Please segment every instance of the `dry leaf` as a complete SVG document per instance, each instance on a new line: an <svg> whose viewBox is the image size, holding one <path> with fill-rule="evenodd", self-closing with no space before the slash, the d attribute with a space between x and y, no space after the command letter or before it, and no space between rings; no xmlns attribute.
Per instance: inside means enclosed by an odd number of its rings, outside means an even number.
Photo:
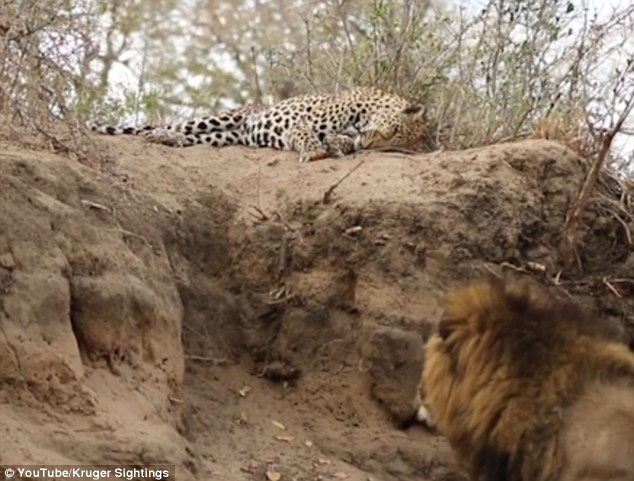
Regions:
<svg viewBox="0 0 634 481"><path fill-rule="evenodd" d="M270 470L266 472L266 476L269 481L279 481L281 478L282 474L276 471Z"/></svg>
<svg viewBox="0 0 634 481"><path fill-rule="evenodd" d="M281 423L277 421L273 420L270 422L276 427L281 430L286 430L286 427Z"/></svg>
<svg viewBox="0 0 634 481"><path fill-rule="evenodd" d="M376 245L385 245L391 238L390 234L384 233L380 235L374 241Z"/></svg>
<svg viewBox="0 0 634 481"><path fill-rule="evenodd" d="M345 235L352 236L357 234L363 230L364 229L360 226L359 225L351 227L350 227L345 230L344 233Z"/></svg>
<svg viewBox="0 0 634 481"><path fill-rule="evenodd" d="M239 416L236 420L237 424L241 425L243 424L247 424L248 422L248 418L247 414L243 411L241 411Z"/></svg>
<svg viewBox="0 0 634 481"><path fill-rule="evenodd" d="M275 438L280 441L289 442L289 443L293 441L295 438L295 436L290 434L280 434L282 435L277 435Z"/></svg>
<svg viewBox="0 0 634 481"><path fill-rule="evenodd" d="M345 479L349 477L349 475L343 472L337 472L332 476L336 479Z"/></svg>
<svg viewBox="0 0 634 481"><path fill-rule="evenodd" d="M250 392L252 388L248 386L243 386L238 392L239 395L244 398Z"/></svg>

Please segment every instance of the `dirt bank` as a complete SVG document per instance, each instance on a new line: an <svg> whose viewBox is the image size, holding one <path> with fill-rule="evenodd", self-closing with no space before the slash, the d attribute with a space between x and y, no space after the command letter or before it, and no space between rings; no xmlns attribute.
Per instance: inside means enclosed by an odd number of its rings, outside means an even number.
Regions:
<svg viewBox="0 0 634 481"><path fill-rule="evenodd" d="M525 271L596 310L615 334L632 345L634 333L629 301L634 269L628 238L630 222L621 189L607 178L586 214L578 249L585 273L563 271L558 248L565 214L585 174L585 165L570 150L549 141L529 141L467 151L419 155L361 153L354 157L299 165L294 154L238 148L212 149L201 146L179 150L144 143L141 139L93 138L112 161L96 170L41 150L25 150L5 141L0 147L0 336L5 354L0 365L4 443L0 463L176 464L179 479L260 480L312 480L345 479L356 481L463 480L443 439L418 428L398 429L411 410L422 359L422 342L438 318L443 291L490 272Z"/></svg>

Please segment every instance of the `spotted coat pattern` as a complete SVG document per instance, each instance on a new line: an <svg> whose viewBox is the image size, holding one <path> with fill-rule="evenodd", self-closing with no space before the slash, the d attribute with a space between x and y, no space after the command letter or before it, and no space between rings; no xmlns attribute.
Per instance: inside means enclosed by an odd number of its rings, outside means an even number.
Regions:
<svg viewBox="0 0 634 481"><path fill-rule="evenodd" d="M154 142L166 145L182 147L203 144L219 147L234 145L241 145L249 147L265 147L299 152L299 162L312 161L330 157L340 157L362 149L397 148L419 151L433 150L434 146L429 134L422 107L411 103L400 96L370 87L361 87L330 95L306 95L289 98L269 107L261 105L249 105L165 126L121 127L106 125L91 124L91 129L102 134L117 135L141 135Z"/></svg>

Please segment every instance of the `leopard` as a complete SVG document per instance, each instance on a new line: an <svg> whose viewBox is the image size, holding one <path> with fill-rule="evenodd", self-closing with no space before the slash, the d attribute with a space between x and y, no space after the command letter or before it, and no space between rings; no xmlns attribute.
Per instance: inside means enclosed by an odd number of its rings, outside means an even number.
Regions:
<svg viewBox="0 0 634 481"><path fill-rule="evenodd" d="M634 479L634 354L624 340L609 330L597 316L570 299L559 296L549 288L532 279L485 278L446 293L443 312L434 333L426 343L424 365L419 386L419 397L424 402L419 411L419 420L426 418L433 430L446 437L459 463L472 481L626 481Z"/></svg>
<svg viewBox="0 0 634 481"><path fill-rule="evenodd" d="M294 151L298 153L298 161L302 163L331 158L339 158L363 150L382 150L397 149L415 152L428 152L435 149L435 143L428 125L426 110L422 105L408 101L404 97L373 87L358 87L331 94L307 94L291 97L269 106L258 104L249 104L165 126L146 125L139 127L120 127L89 122L90 130L107 135L136 135L145 137L148 141L172 147L187 147L201 144L219 148L234 145L256 148L271 148L282 151Z"/></svg>

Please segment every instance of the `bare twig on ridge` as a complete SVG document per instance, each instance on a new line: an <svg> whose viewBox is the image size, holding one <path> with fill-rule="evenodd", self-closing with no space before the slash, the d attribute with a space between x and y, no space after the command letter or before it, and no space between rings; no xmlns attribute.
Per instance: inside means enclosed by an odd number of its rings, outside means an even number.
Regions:
<svg viewBox="0 0 634 481"><path fill-rule="evenodd" d="M325 193L323 197L323 203L326 204L330 203L331 198L334 191L340 183L344 181L348 177L364 163L366 159L364 159L359 162L349 171L336 182L331 186L328 189Z"/></svg>
<svg viewBox="0 0 634 481"><path fill-rule="evenodd" d="M575 245L576 241L576 236L581 216L590 196L592 190L596 184L601 169L604 165L612 144L614 138L621 129L624 123L634 108L634 94L632 94L628 100L624 109L614 126L608 131L602 134L600 149L596 160L591 167L587 175L583 185L577 197L567 218L564 228L564 247L563 254L566 267L570 267L575 260L580 267Z"/></svg>

